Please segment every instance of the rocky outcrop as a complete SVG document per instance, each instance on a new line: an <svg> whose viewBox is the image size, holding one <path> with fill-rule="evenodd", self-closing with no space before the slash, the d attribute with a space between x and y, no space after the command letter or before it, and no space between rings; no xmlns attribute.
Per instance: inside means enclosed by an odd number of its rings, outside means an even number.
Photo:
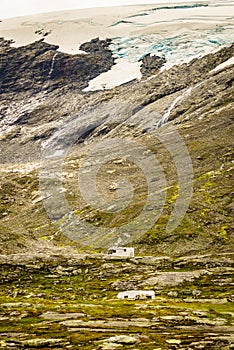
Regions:
<svg viewBox="0 0 234 350"><path fill-rule="evenodd" d="M155 55L148 54L143 57L141 67L141 72L143 76L147 76L155 74L166 62L166 58Z"/></svg>
<svg viewBox="0 0 234 350"><path fill-rule="evenodd" d="M93 39L89 42L84 43L80 46L80 50L82 50L88 53L91 53L95 55L102 54L104 50L107 53L109 53L109 56L112 56L112 53L110 49L109 50L109 46L111 43L111 39L101 40L98 37Z"/></svg>
<svg viewBox="0 0 234 350"><path fill-rule="evenodd" d="M204 82L202 83L206 84L206 79L210 77L211 71L219 65L224 62L231 58L234 54L234 44L229 46L225 47L216 52L209 54L198 59L194 59L188 63L185 63L180 65L174 66L168 70L166 70L159 74L153 79L148 82L142 83L143 87L136 86L136 91L140 91L141 99L141 105L145 106L162 98L163 97L182 90L183 89L190 86L193 86L197 83ZM143 94L144 86L147 90ZM136 94L134 97L134 101L136 101Z"/></svg>
<svg viewBox="0 0 234 350"><path fill-rule="evenodd" d="M79 89L82 89L88 86L88 81L94 78L100 74L109 70L114 63L114 59L109 48L110 40L101 40L97 39L93 40L89 43L85 43L81 45L81 50L85 50L87 54L80 54L72 55L57 51L59 46L46 43L43 39L22 47L11 47L11 41L7 41L1 38L0 43L0 93L13 92L18 93L22 91L31 90L38 92L45 89L49 90L53 90L57 88L67 87Z"/></svg>

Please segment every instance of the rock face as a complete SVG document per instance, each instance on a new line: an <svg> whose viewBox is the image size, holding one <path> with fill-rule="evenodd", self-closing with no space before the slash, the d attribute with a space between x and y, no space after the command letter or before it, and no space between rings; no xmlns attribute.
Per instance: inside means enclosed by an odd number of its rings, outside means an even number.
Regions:
<svg viewBox="0 0 234 350"><path fill-rule="evenodd" d="M95 39L88 43L81 44L81 50L87 51L87 54L82 54L70 55L58 51L59 46L48 44L43 39L20 48L15 48L10 46L11 42L1 38L0 43L0 73L1 77L0 92L19 92L28 90L39 91L46 89L53 90L57 88L68 87L82 89L89 85L86 83L100 74L109 70L114 63L114 59L109 48L110 40L103 40Z"/></svg>
<svg viewBox="0 0 234 350"><path fill-rule="evenodd" d="M166 62L166 58L155 55L148 54L143 57L142 62L141 68L141 72L143 76L147 76L155 74Z"/></svg>

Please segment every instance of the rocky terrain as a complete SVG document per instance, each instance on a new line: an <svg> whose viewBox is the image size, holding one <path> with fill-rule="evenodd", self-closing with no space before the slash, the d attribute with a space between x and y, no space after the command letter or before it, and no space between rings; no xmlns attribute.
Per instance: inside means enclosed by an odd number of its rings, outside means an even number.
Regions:
<svg viewBox="0 0 234 350"><path fill-rule="evenodd" d="M1 93L13 92L18 93L24 91L31 90L35 92L39 92L43 89L53 90L57 88L61 88L65 86L76 89L81 89L87 86L87 82L102 73L109 70L114 63L111 50L108 47L108 41L94 39L89 43L85 43L80 46L80 50L84 51L88 54L69 55L58 51L59 46L47 44L43 39L28 45L23 48L15 48L10 46L11 41L7 41L2 38L1 41Z"/></svg>
<svg viewBox="0 0 234 350"><path fill-rule="evenodd" d="M232 305L233 297L231 285L233 270L233 254L227 254L185 256L178 258L148 256L123 259L111 258L101 254L91 255L68 252L59 251L49 254L10 255L6 257L0 256L2 283L0 295L1 349L51 349L142 349L223 349L233 349L233 310ZM117 300L117 294L119 290L146 288L155 290L156 296L155 300Z"/></svg>
<svg viewBox="0 0 234 350"><path fill-rule="evenodd" d="M147 55L142 58L142 78L108 90L87 93L83 91L90 80L111 68L115 63L111 48L111 40L94 39L79 48L87 54L70 55L60 52L57 47L42 40L19 48L12 47L11 42L1 39L1 86L0 147L1 151L0 254L1 279L0 302L0 349L127 349L182 349L207 349L226 350L233 349L233 208L233 65L218 67L233 57L234 45L228 45L212 53L166 70L160 69L165 62L163 58ZM145 147L139 158L143 165L148 153L156 154L165 175L165 183L156 173L153 181L166 197L157 221L146 230L148 223L139 221L138 226L144 233L136 236L135 227L130 228L131 243L136 249L136 258L114 259L104 254L109 242L113 243L118 228L134 220L143 210L148 192L146 176L155 169L140 169L126 156L130 151L128 145L104 149L106 165L99 170L97 181L98 190L109 200L115 199L121 177L128 178L134 189L132 202L118 213L90 206L82 196L82 189L77 189L79 168L84 175L95 170L99 148L92 146L116 138L131 140ZM176 160L182 148L174 140L171 127L176 128L184 141L193 165L192 197L183 219L172 232L167 230L167 225L184 185L178 178ZM54 187L46 188L47 198L43 192L43 155L49 144L52 148L51 159L64 147L71 146L64 157L61 171L64 197L57 197ZM153 289L157 295L155 300L122 301L117 299L117 292L129 289ZM72 239L81 227L73 224L75 216L89 225L90 231L80 236L87 245L82 245L82 239ZM89 241L94 228L106 228L112 234L94 238L96 245ZM118 192L116 206L128 203L124 189ZM92 158L82 166L88 146L92 151ZM64 204L57 198L66 198L71 213L64 212ZM54 213L48 214L47 197ZM68 226L72 237L65 233Z"/></svg>

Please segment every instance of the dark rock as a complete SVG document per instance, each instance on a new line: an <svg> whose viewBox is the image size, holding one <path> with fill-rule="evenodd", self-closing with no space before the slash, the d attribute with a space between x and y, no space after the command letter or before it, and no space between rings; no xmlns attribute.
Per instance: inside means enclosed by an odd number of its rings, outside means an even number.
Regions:
<svg viewBox="0 0 234 350"><path fill-rule="evenodd" d="M82 50L88 53L99 54L99 53L103 53L103 51L107 51L111 57L112 55L112 53L110 49L109 48L109 44L111 43L111 39L101 40L99 38L95 38L88 42L84 43L80 46L80 50Z"/></svg>
<svg viewBox="0 0 234 350"><path fill-rule="evenodd" d="M158 71L166 62L166 58L155 55L151 56L152 55L148 54L144 56L142 60L141 71L142 75L145 76L151 75Z"/></svg>
<svg viewBox="0 0 234 350"><path fill-rule="evenodd" d="M93 40L89 43L85 43L81 45L81 49L89 53L87 55L81 54L72 55L57 51L60 46L48 44L42 39L26 46L16 48L10 46L12 42L1 38L0 43L0 92L18 92L27 90L40 91L43 89L52 90L66 86L69 86L73 88L82 89L88 85L88 81L94 78L100 74L109 70L114 63L114 59L112 53L109 49L110 40L101 40L97 39Z"/></svg>

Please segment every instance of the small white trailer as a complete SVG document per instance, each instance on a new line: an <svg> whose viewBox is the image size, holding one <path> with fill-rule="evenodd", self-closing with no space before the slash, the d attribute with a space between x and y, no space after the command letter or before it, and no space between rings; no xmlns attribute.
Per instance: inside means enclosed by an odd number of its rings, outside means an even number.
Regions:
<svg viewBox="0 0 234 350"><path fill-rule="evenodd" d="M134 257L134 248L130 247L113 247L108 250L108 254L109 256L118 257Z"/></svg>
<svg viewBox="0 0 234 350"><path fill-rule="evenodd" d="M127 291L119 292L118 295L118 299L123 299L138 300L151 299L155 299L155 292L151 290L145 291L147 290L129 290L131 291Z"/></svg>

